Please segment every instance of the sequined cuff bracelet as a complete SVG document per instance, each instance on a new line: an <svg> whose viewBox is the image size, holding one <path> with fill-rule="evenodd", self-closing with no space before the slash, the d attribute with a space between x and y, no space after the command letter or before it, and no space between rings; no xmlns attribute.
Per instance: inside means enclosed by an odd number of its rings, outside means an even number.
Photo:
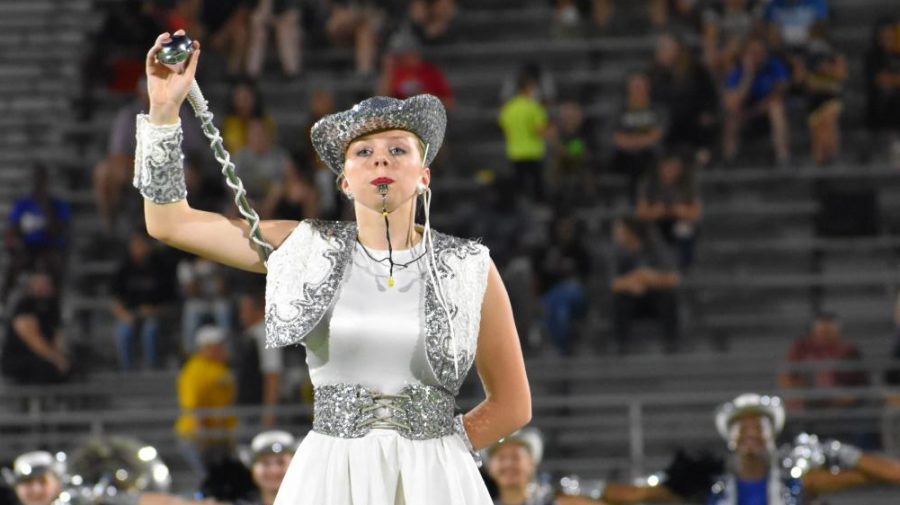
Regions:
<svg viewBox="0 0 900 505"><path fill-rule="evenodd" d="M136 147L133 184L145 198L157 204L165 204L172 203L185 199L187 194L183 164L183 155L181 149L183 135L180 122L169 125L155 125L150 123L148 115L139 113L136 118Z"/></svg>
<svg viewBox="0 0 900 505"><path fill-rule="evenodd" d="M475 450L473 445L465 429L464 420L464 414L458 414L453 421L453 430L463 441L466 447L474 459L477 466L481 468L482 462L482 458L479 452Z"/></svg>

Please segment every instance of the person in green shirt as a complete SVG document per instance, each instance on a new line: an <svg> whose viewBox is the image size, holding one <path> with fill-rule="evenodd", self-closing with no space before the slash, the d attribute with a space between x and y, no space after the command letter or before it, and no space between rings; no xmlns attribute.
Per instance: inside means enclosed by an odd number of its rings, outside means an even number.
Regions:
<svg viewBox="0 0 900 505"><path fill-rule="evenodd" d="M550 133L547 113L543 105L534 98L537 87L537 83L532 75L523 74L519 79L517 94L508 100L501 109L498 120L506 141L506 151L517 190L523 195L537 201L542 200L544 195L543 165L546 154L546 138Z"/></svg>

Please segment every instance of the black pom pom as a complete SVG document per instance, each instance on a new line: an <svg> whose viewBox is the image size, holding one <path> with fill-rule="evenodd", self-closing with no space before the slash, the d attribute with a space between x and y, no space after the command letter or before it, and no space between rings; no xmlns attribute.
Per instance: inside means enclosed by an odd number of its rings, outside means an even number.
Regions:
<svg viewBox="0 0 900 505"><path fill-rule="evenodd" d="M692 499L705 499L716 480L724 471L724 461L707 451L703 451L691 454L683 449L679 449L665 471L666 478L663 484L674 493L687 500Z"/></svg>
<svg viewBox="0 0 900 505"><path fill-rule="evenodd" d="M239 461L234 459L228 459L219 463L210 466L206 477L201 484L200 489L203 496L207 498L212 498L222 502L233 502L251 497L256 490L250 471Z"/></svg>

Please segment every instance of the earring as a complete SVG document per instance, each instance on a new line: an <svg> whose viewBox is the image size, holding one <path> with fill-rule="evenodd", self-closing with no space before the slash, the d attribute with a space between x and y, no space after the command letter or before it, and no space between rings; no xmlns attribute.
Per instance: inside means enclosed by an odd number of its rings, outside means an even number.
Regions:
<svg viewBox="0 0 900 505"><path fill-rule="evenodd" d="M422 182L418 182L416 188L416 194L418 195L422 195L426 191L426 187Z"/></svg>
<svg viewBox="0 0 900 505"><path fill-rule="evenodd" d="M348 192L345 192L346 197L350 200L353 200L353 193L350 191L346 191Z"/></svg>

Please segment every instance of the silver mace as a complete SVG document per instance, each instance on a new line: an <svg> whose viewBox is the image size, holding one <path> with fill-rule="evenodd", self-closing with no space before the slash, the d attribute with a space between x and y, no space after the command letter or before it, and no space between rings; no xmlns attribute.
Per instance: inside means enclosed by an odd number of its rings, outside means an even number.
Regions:
<svg viewBox="0 0 900 505"><path fill-rule="evenodd" d="M245 219L250 227L249 238L255 246L261 260L265 264L274 247L263 239L259 228L260 224L260 218L257 212L251 207L246 195L246 191L242 182L235 172L235 165L231 162L230 155L224 147L219 130L213 123L213 116L196 80L194 80L188 94L187 99L200 123L203 132L208 139L215 158L222 166L221 172L225 178L226 185L234 192L234 200L239 212ZM169 43L163 44L161 51L156 55L157 61L178 73L183 72L185 63L193 51L192 41L186 35L173 35Z"/></svg>

